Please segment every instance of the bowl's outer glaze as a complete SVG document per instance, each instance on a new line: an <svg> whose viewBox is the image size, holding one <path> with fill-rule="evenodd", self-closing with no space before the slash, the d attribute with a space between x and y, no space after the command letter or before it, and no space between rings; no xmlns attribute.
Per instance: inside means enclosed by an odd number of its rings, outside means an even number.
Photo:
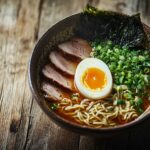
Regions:
<svg viewBox="0 0 150 150"><path fill-rule="evenodd" d="M29 80L29 84L33 95L36 100L41 108L49 117L51 119L56 123L61 126L67 129L75 132L80 134L96 136L102 137L102 138L124 133L139 128L146 127L150 122L150 116L149 114L147 115L143 118L138 120L139 121L134 121L127 124L111 128L93 128L87 127L73 123L59 116L54 112L50 110L45 102L44 98L41 92L40 87L39 81L40 71L42 67L45 63L48 58L48 54L53 47L55 45L67 39L72 36L73 36L72 29L76 23L80 15L81 14L75 14L59 22L49 29L42 37L37 43L32 53L31 58L29 64L28 72ZM150 29L148 26L144 25L147 34L150 34Z"/></svg>

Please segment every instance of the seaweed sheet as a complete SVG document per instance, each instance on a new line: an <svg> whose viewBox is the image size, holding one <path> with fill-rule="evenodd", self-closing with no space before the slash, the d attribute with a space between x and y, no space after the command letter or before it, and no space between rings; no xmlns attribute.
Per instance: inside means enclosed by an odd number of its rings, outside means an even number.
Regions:
<svg viewBox="0 0 150 150"><path fill-rule="evenodd" d="M92 41L96 39L98 39L102 41L111 40L114 44L118 44L122 46L127 46L131 48L136 47L146 47L147 39L147 37L144 31L143 26L140 19L140 15L138 14L131 16L129 16L109 11L101 11L91 6L87 5L80 17L75 29L76 34L83 38L88 39L86 40Z"/></svg>

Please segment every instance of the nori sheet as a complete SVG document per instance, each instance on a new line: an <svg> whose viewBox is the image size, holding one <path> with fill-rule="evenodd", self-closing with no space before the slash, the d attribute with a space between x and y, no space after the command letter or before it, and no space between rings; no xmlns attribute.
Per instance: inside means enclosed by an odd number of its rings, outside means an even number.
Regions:
<svg viewBox="0 0 150 150"><path fill-rule="evenodd" d="M147 37L144 31L143 26L141 22L140 15L138 14L130 16L125 15L117 13L118 12L105 11L101 11L89 5L87 5L83 12L82 12L80 17L75 28L75 33L81 37L91 41L98 39L102 41L110 40L115 44L117 44L121 46L128 46L129 48L138 47L146 47L147 39Z"/></svg>

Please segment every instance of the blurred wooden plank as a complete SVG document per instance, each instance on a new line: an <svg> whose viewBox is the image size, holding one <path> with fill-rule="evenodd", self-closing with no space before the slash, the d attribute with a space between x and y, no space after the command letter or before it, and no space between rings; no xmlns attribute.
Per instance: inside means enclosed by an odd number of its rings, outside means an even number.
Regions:
<svg viewBox="0 0 150 150"><path fill-rule="evenodd" d="M69 0L65 1L61 0L50 0L52 1L45 0L42 10L41 19L40 27L39 32L39 38L40 38L42 34L46 32L46 30L56 23L63 19L64 18L65 18L71 15L81 12L83 8L84 8L87 3L88 0L83 0L79 2L75 0Z"/></svg>
<svg viewBox="0 0 150 150"><path fill-rule="evenodd" d="M129 133L127 132L122 134L121 134L108 139L107 140L106 149L104 150L111 150L109 149L114 150L121 150L119 149L124 150L130 150L129 139Z"/></svg>
<svg viewBox="0 0 150 150"><path fill-rule="evenodd" d="M102 138L96 138L88 136L81 136L80 139L79 150L105 150L107 145L106 144L107 140Z"/></svg>
<svg viewBox="0 0 150 150"><path fill-rule="evenodd" d="M41 110L34 100L32 106L32 97L29 90L27 80L27 64L30 53L34 46L36 38L40 38L43 33L50 27L58 21L70 15L81 11L84 6L89 3L101 9L117 11L129 14L133 14L137 12L141 12L142 21L143 21L150 26L150 1L148 0L97 0L85 0L81 1L71 0L66 1L58 0L36 0L31 1L27 0L0 0L0 70L1 68L0 75L0 150L7 149L49 149L66 149L95 150L99 149L104 150L115 149L147 149L149 146L148 135L150 131L148 127L144 129L136 130L129 134L113 139L97 139L90 137L81 136L79 139L79 135L62 129L53 123ZM143 145L136 143L144 143ZM39 17L40 18L40 24L39 25Z"/></svg>
<svg viewBox="0 0 150 150"><path fill-rule="evenodd" d="M150 1L148 0L131 0L133 1L129 0L101 0L98 6L97 7L104 10L110 10L124 13L130 15L137 14L135 13L140 13L141 15L141 17L142 21L148 25L150 25Z"/></svg>
<svg viewBox="0 0 150 150"><path fill-rule="evenodd" d="M146 121L147 123L142 125L139 129L136 129L136 128L131 131L129 135L129 141L128 146L129 144L130 149L142 150L146 150L149 149L150 145L149 139L150 131L149 125L150 123L150 118Z"/></svg>
<svg viewBox="0 0 150 150"><path fill-rule="evenodd" d="M0 36L1 56L0 54L1 59L0 64L1 71L0 80L0 89L1 93L0 106L0 149L4 150L7 149L23 149L24 145L25 145L28 128L30 110L32 99L28 86L27 73L27 66L30 54L35 42L35 30L37 26L39 13L39 9L40 0L33 0L32 2L28 0L24 1L15 0L9 1L11 0L6 0L4 1L0 1L0 28L1 32Z"/></svg>
<svg viewBox="0 0 150 150"><path fill-rule="evenodd" d="M12 36L11 30L14 30L17 20L17 12L19 4L19 1L11 1L13 2L7 1L0 1L0 47L1 47L0 54L0 70L1 68L0 75L0 92L1 90L0 97L0 149L6 149L7 142L7 138L9 133L9 129L11 118L11 113L13 102L13 101L11 98L13 94L13 90L12 92L14 81L15 75L11 73L11 68L14 69L14 65L11 64L13 64L15 60L13 59L12 58L14 54L14 49L16 45L16 41L13 41ZM9 10L7 9L10 8Z"/></svg>
<svg viewBox="0 0 150 150"><path fill-rule="evenodd" d="M52 122L41 110L35 101L33 101L33 104L31 112L32 119L31 122L31 128L29 129L28 140L26 145L26 149L38 149L42 150L47 149L52 149L56 150L61 149L65 150L70 149L78 149L79 139L79 135L65 130L59 127ZM57 22L68 16L69 16L78 12L85 6L86 2L86 1L79 2L75 0L62 1L62 0L47 0L43 2L41 17L38 38L40 38L43 33L49 28Z"/></svg>

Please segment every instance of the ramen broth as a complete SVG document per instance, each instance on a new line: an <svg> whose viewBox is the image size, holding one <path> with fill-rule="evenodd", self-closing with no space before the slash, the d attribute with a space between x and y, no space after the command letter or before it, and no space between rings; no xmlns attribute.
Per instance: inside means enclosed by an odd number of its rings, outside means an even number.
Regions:
<svg viewBox="0 0 150 150"><path fill-rule="evenodd" d="M84 96L76 86L75 82L74 77L69 75L64 71L65 69L61 70L61 69L69 64L65 64L66 62L59 68L54 64L52 64L52 65L60 75L60 76L55 75L55 79L48 78L42 75L42 82L48 82L46 83L57 86L52 88L58 88L56 94L59 94L59 89L61 92L59 100L54 99L52 98L56 96L54 95L49 95L52 94L51 90L47 93L48 87L47 90L43 90L44 96L45 94L45 99L49 107L53 110L60 116L65 119L78 124L92 127L96 128L107 127L111 127L124 124L129 122L132 121L140 116L141 112L138 112L136 105L132 105L131 101L127 98L126 99L125 94L130 94L129 90L126 85L119 87L123 89L122 90L122 91L117 90L113 87L110 93L106 97L98 99L94 99ZM63 56L66 60L70 59L76 67L83 60L81 59L77 59L75 58L79 55L60 52L60 55L64 55ZM90 71L90 76L86 75L86 80L90 81L91 88L92 87L97 88L99 85L97 80L100 78L95 79L96 82L92 82L91 77L94 81L94 75ZM149 102L147 95L146 97L142 99L142 103L140 105L140 110L141 108L143 112L144 111L150 106L150 100ZM105 75L103 72L99 72L98 70L94 69L93 69L99 76L97 77L101 77ZM59 81L59 79L63 76L70 80L66 82ZM82 43L79 43L78 47L83 46ZM113 78L113 80L115 75L111 71ZM68 84L70 84L74 87L69 87ZM69 48L73 48L71 46L69 44ZM137 99L138 101L138 96L134 98ZM51 60L49 60L49 63L51 63ZM85 42L86 45L88 43L86 42ZM87 57L91 57L90 55ZM60 49L57 50L61 51ZM113 85L114 87L114 82ZM84 39L83 42L84 43Z"/></svg>

